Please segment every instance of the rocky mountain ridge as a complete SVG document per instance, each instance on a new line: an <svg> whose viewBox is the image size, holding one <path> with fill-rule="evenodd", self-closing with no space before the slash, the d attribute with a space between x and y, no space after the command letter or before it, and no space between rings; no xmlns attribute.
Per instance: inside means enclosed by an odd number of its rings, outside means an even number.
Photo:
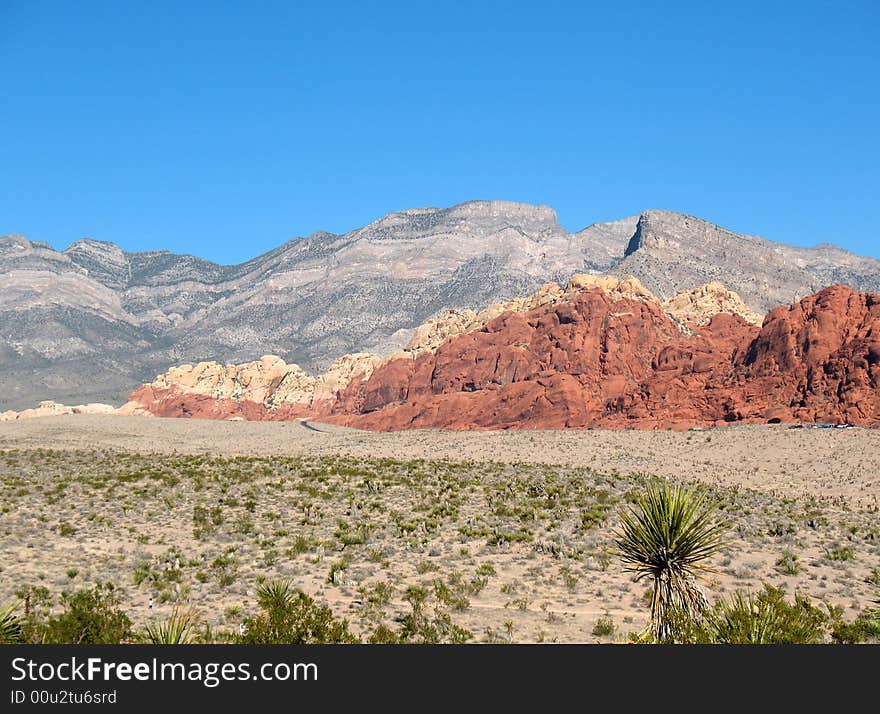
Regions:
<svg viewBox="0 0 880 714"><path fill-rule="evenodd" d="M525 299L491 307L463 321L453 312L419 330L407 350L385 359L369 354L345 355L326 373L316 378L272 355L246 365L197 364L173 368L132 393L129 402L114 413L225 419L278 420L304 418L375 430L426 428L479 429L514 428L681 428L735 423L802 422L880 426L880 296L833 285L790 306L772 310L759 327L736 312L746 309L735 295L713 284L661 302L634 279L621 280L576 275L564 289L552 283ZM718 305L731 305L734 311L717 311Z"/></svg>
<svg viewBox="0 0 880 714"><path fill-rule="evenodd" d="M571 235L561 228L551 208L496 201L475 201L444 209L428 208L396 212L346 235L319 233L292 241L238 266L222 266L194 257L163 252L127 253L114 244L84 239L61 251L18 236L0 237L0 409L23 408L46 399L70 402L119 402L136 386L172 365L214 360L224 364L248 362L270 352L315 374L328 369L337 355L369 351L385 358L405 346L418 326L452 307L466 312L531 293L547 282L564 282L574 273L633 275L662 300L714 280L739 293L754 313L794 301L834 281L865 290L880 290L880 261L855 256L827 245L807 250L731 233L698 219L663 211L592 226Z"/></svg>

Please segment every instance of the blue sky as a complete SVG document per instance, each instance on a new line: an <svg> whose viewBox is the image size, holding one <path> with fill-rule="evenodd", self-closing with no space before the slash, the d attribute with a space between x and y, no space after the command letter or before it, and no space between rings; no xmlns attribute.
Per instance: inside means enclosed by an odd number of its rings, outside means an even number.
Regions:
<svg viewBox="0 0 880 714"><path fill-rule="evenodd" d="M880 207L880 51L880 2L570 2L380 3L314 2L55 2L0 0L0 233L17 232L62 248L82 235L117 242L127 250L165 248L228 263L244 260L299 235L321 229L343 233L397 209L485 198L549 204L568 230L654 208L669 208L706 218L731 229L802 245L831 241L856 252L880 257L875 217Z"/></svg>

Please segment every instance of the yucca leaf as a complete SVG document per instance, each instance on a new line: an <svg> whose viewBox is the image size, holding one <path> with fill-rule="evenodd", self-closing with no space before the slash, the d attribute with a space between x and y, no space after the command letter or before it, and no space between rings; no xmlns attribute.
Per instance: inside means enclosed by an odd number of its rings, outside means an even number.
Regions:
<svg viewBox="0 0 880 714"><path fill-rule="evenodd" d="M23 642L23 624L16 612L20 603L13 603L0 608L0 644L17 644Z"/></svg>
<svg viewBox="0 0 880 714"><path fill-rule="evenodd" d="M145 626L146 638L152 644L189 644L192 640L193 632L199 620L197 612L191 610L181 611L176 607L167 620Z"/></svg>

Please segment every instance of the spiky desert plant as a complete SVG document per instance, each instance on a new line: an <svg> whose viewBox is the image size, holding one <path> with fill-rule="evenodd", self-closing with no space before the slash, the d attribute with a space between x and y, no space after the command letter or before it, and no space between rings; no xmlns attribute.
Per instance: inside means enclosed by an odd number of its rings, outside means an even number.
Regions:
<svg viewBox="0 0 880 714"><path fill-rule="evenodd" d="M349 630L347 620L336 620L328 607L317 605L312 598L296 588L288 581L273 581L260 586L257 591L257 599L260 612L254 617L244 618L242 634L235 637L236 642L246 644L295 644L352 643L359 640Z"/></svg>
<svg viewBox="0 0 880 714"><path fill-rule="evenodd" d="M23 625L21 618L16 613L19 606L18 602L12 604L0 607L0 644L17 644L24 642Z"/></svg>
<svg viewBox="0 0 880 714"><path fill-rule="evenodd" d="M165 621L149 624L145 628L147 641L151 644L190 644L193 640L196 626L199 620L198 614L192 610L180 610L176 607Z"/></svg>
<svg viewBox="0 0 880 714"><path fill-rule="evenodd" d="M637 573L637 579L650 578L653 584L651 607L650 635L657 641L665 641L671 634L674 616L698 620L709 604L696 579L698 572L711 570L702 563L720 549L726 524L717 515L718 504L710 500L704 492L660 482L649 485L645 493L633 505L620 513L620 529L615 532L615 542L627 570Z"/></svg>
<svg viewBox="0 0 880 714"><path fill-rule="evenodd" d="M276 580L260 585L257 590L257 599L259 607L266 611L287 606L293 601L297 592L290 582L286 580Z"/></svg>

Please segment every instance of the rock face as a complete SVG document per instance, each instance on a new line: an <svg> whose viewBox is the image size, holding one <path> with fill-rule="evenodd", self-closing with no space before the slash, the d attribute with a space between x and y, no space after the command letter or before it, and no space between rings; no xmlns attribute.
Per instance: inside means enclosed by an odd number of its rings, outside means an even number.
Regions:
<svg viewBox="0 0 880 714"><path fill-rule="evenodd" d="M53 416L63 416L77 414L103 414L110 415L119 413L118 409L110 405L97 403L73 406L68 406L51 401L43 401L35 408L23 410L19 412L12 411L0 412L0 422L13 421L17 420ZM143 415L152 415L147 411L143 411Z"/></svg>
<svg viewBox="0 0 880 714"><path fill-rule="evenodd" d="M198 258L164 252L126 253L115 244L83 239L60 252L43 243L16 236L0 236L0 409L22 408L48 398L69 403L122 400L133 388L171 365L186 362L248 363L269 352L314 373L326 370L338 354L370 352L385 358L409 344L416 326L436 317L436 331L415 340L443 340L442 331L467 326L483 306L530 294L549 282L563 283L574 273L632 275L661 300L715 280L737 292L749 308L758 312L799 299L831 283L845 283L862 290L880 290L880 261L855 256L827 245L812 249L796 248L733 233L692 217L661 211L592 226L571 235L560 226L551 208L496 201L473 201L449 208L425 208L397 212L344 235L318 233L291 241L242 265L222 266ZM441 316L452 308L461 314Z"/></svg>
<svg viewBox="0 0 880 714"><path fill-rule="evenodd" d="M600 289L615 300L624 297L656 301L655 297L643 287L637 279L630 277L622 280L614 277L599 277L588 274L574 274L564 290L555 283L547 283L532 295L493 304L481 311L455 309L446 311L436 318L428 320L414 331L413 336L403 350L415 357L425 351L432 352L454 336L483 328L493 319L506 312L523 312L545 305L551 305L570 298L576 292L590 288Z"/></svg>
<svg viewBox="0 0 880 714"><path fill-rule="evenodd" d="M793 302L833 284L846 284L860 291L880 291L880 261L860 257L826 244L810 249L790 246L754 236L739 235L701 219L669 211L650 210L641 215L623 258L608 270L618 276L635 275L650 290L662 299L707 283L719 282L738 293L750 308L762 314L775 307Z"/></svg>
<svg viewBox="0 0 880 714"><path fill-rule="evenodd" d="M411 428L482 428L661 427L705 421L722 422L728 414L725 394L705 395L704 388L718 371L729 370L738 350L756 336L758 329L736 316L718 315L703 329L686 335L656 301L612 296L598 288L589 288L566 301L521 313L504 313L482 329L452 339L432 354L422 355L413 361L393 360L377 369L367 382L353 383L340 395L329 421L378 431ZM704 401L694 405L693 393Z"/></svg>
<svg viewBox="0 0 880 714"><path fill-rule="evenodd" d="M479 331L457 337L415 361L393 360L378 368L367 382L351 383L336 403L329 421L369 429L443 428L692 427L738 422L799 421L880 426L880 295L858 293L845 286L833 286L788 308L773 310L760 329L737 315L717 313L703 326L692 323L688 335L655 302L613 298L598 289L589 289L568 301L522 313L504 313Z"/></svg>
<svg viewBox="0 0 880 714"><path fill-rule="evenodd" d="M579 274L572 277L564 290L556 283L548 283L529 296L493 304L478 312L471 310L449 310L419 326L404 349L385 359L370 353L347 354L335 360L328 370L316 377L306 374L299 365L287 363L279 356L267 355L254 362L224 365L211 361L173 367L133 393L120 413L133 414L150 413L168 417L283 419L316 414L329 414L339 393L354 381L363 382L369 379L377 368L392 360L412 361L420 355L434 353L444 344L455 337L482 329L501 314L526 312L536 308L568 300L585 289L598 289L615 301L625 299L658 301L635 278L620 279Z"/></svg>
<svg viewBox="0 0 880 714"><path fill-rule="evenodd" d="M715 284L662 304L636 281L575 276L564 290L550 285L495 315L492 308L441 323L435 321L418 330L410 350L385 359L363 354L344 357L326 375L299 383L298 391L281 387L302 369L265 356L259 365L184 367L181 372L172 371L134 393L124 410L174 416L263 419L311 418L373 430L421 428L678 428L742 422L795 421L880 425L880 295L858 293L845 286L832 286L791 306L772 311L761 325L718 306L741 309L741 300ZM687 308L670 313L668 305Z"/></svg>
<svg viewBox="0 0 880 714"><path fill-rule="evenodd" d="M747 306L738 294L729 290L722 283L713 282L678 294L662 303L665 312L679 323L706 326L716 314L723 313L738 315L747 322L758 326L762 325L764 317Z"/></svg>
<svg viewBox="0 0 880 714"><path fill-rule="evenodd" d="M760 413L785 421L798 420L878 426L880 422L880 295L858 293L844 286L834 286L807 298L789 308L778 308L769 314L759 335L735 360L735 369L739 369L736 412L745 415Z"/></svg>

